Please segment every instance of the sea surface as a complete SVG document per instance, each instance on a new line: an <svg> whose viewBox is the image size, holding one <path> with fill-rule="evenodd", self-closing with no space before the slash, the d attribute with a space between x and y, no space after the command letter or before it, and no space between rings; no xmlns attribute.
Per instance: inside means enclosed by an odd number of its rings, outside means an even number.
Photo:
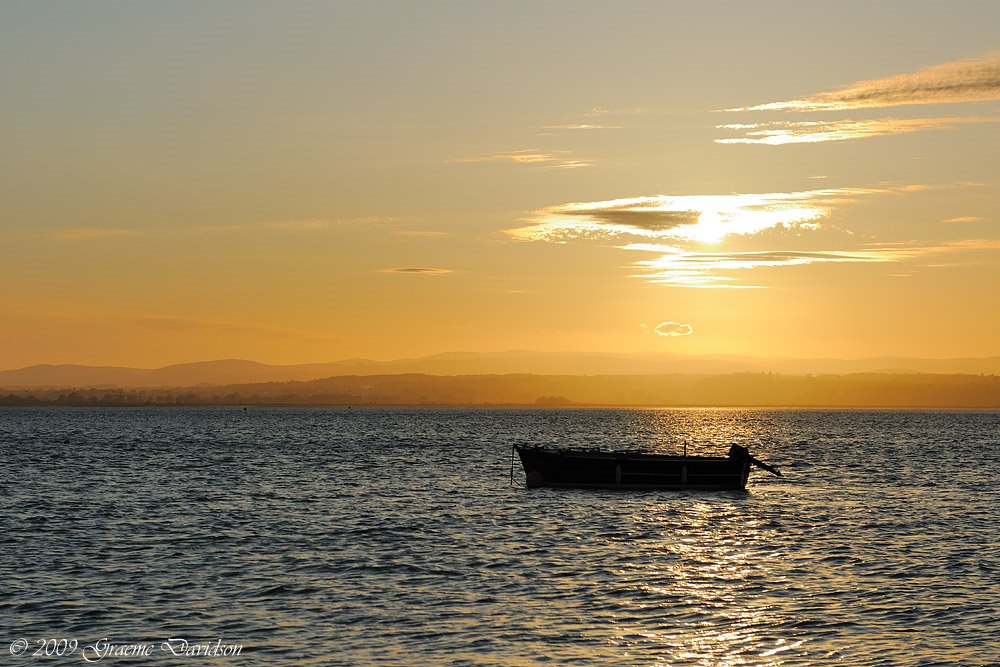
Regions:
<svg viewBox="0 0 1000 667"><path fill-rule="evenodd" d="M39 408L0 410L0 663L235 665L769 665L1000 665L1000 412L692 409L636 410ZM519 465L511 478L511 446L516 443L678 452L686 441L690 453L723 454L734 441L783 471L782 479L754 470L747 492L636 492L526 489Z"/></svg>

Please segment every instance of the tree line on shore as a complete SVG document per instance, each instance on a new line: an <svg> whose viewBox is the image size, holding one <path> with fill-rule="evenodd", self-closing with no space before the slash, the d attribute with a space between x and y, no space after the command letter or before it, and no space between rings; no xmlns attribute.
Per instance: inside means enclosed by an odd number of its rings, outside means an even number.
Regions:
<svg viewBox="0 0 1000 667"><path fill-rule="evenodd" d="M799 376L764 373L739 373L724 375L647 375L609 376L491 375L445 376L426 375L342 376L310 381L213 386L125 389L115 387L0 389L0 406L137 406L362 405L508 405L751 406L858 407L945 407L1000 408L1000 376L984 375L884 374L874 373L831 376Z"/></svg>

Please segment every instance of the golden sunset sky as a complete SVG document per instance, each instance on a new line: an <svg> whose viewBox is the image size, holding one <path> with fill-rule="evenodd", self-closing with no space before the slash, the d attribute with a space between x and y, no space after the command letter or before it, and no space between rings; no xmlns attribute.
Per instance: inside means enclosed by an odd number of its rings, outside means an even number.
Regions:
<svg viewBox="0 0 1000 667"><path fill-rule="evenodd" d="M290 364L358 357L389 359L454 351L593 351L849 358L885 355L952 357L1000 355L1000 2L405 2L6 2L0 5L0 80L2 91L0 369L47 362L151 366L223 358Z"/></svg>

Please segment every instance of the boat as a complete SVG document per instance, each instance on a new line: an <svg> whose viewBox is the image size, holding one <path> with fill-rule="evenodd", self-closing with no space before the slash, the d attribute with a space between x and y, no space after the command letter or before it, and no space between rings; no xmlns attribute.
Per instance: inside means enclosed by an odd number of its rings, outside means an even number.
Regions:
<svg viewBox="0 0 1000 667"><path fill-rule="evenodd" d="M745 447L733 443L727 456L691 456L683 455L671 455L630 451L574 450L515 444L512 449L517 452L525 472L527 488L552 487L639 489L745 490L751 466L755 466L780 477L781 473L773 467L754 458ZM513 480L513 460L511 474Z"/></svg>

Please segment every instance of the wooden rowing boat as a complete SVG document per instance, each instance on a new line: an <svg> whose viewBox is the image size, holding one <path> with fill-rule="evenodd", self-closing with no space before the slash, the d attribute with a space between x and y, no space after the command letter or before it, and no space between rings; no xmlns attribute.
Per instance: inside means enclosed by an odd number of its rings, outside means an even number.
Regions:
<svg viewBox="0 0 1000 667"><path fill-rule="evenodd" d="M525 472L527 487L566 487L651 489L743 490L746 486L751 466L755 466L781 477L780 471L752 457L746 448L733 444L726 457L671 455L637 452L620 452L558 449L536 446L514 445Z"/></svg>

